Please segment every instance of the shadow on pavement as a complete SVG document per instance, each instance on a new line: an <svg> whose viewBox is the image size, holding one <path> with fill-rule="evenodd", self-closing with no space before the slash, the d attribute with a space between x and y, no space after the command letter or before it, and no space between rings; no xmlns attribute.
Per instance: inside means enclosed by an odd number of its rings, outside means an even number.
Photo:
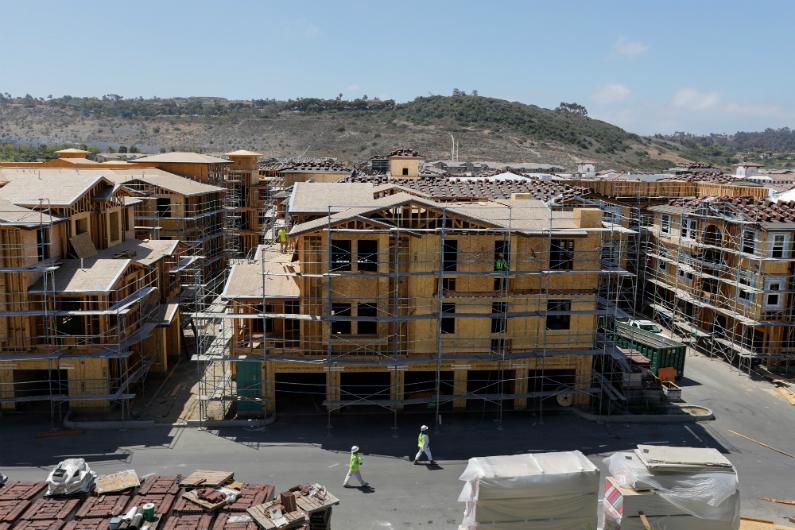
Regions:
<svg viewBox="0 0 795 530"><path fill-rule="evenodd" d="M501 425L492 419L465 414L444 416L442 426L434 426L433 418L422 415L399 417L396 431L391 416L333 416L331 429L327 428L327 415L283 417L264 429L252 431L236 428L225 428L212 431L218 436L254 447L263 447L268 445L310 443L331 451L348 452L353 444L360 446L365 454L411 459L416 449L416 439L419 426L425 424L431 426L431 446L435 457L440 460L463 460L476 456L552 451L580 450L587 454L605 453L633 448L640 443L680 446L713 447L725 453L729 452L698 423L678 424L628 424L622 423L600 424L567 414L550 415L543 417L532 416L526 412L506 414Z"/></svg>

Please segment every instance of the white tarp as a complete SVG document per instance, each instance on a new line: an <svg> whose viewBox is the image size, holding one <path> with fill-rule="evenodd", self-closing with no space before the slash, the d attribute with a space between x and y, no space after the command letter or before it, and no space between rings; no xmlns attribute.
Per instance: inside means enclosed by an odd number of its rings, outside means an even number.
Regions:
<svg viewBox="0 0 795 530"><path fill-rule="evenodd" d="M641 448L633 452L617 452L606 459L609 475L613 477L618 485L651 493L647 497L633 499L632 513L614 511L608 503L604 503L606 528L632 529L636 527L638 514L634 512L642 511L654 519L655 529L666 530L694 530L705 529L736 530L739 526L739 512L740 498L738 477L733 467L725 465L725 458L714 450L699 449L691 452L675 448L665 448L649 452ZM704 463L700 466L697 461L698 451L714 451L714 454L704 454ZM654 462L654 469L650 469L643 460Z"/></svg>
<svg viewBox="0 0 795 530"><path fill-rule="evenodd" d="M554 530L595 530L597 523L597 507L599 483L599 469L579 451L544 453L471 458L467 467L460 477L465 483L458 500L466 505L461 529L487 528L491 530L535 529Z"/></svg>

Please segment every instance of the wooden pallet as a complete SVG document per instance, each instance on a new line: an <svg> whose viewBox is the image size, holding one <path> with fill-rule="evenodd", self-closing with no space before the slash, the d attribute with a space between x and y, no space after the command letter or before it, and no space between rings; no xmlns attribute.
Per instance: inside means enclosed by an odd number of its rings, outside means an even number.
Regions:
<svg viewBox="0 0 795 530"><path fill-rule="evenodd" d="M182 487L191 488L200 486L217 487L225 484L234 478L234 473L225 471L200 470L196 470L181 481L179 485Z"/></svg>
<svg viewBox="0 0 795 530"><path fill-rule="evenodd" d="M284 522L280 524L275 523L269 516L269 508L275 505L282 506L274 500L266 503L258 505L248 509L247 512L261 527L267 530L284 530L296 528L303 525L306 521L306 516L300 511L289 512L283 514Z"/></svg>

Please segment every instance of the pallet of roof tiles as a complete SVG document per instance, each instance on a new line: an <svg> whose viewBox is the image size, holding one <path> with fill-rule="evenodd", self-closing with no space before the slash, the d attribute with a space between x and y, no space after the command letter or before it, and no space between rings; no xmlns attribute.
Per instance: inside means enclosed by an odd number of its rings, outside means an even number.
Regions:
<svg viewBox="0 0 795 530"><path fill-rule="evenodd" d="M63 530L65 523L59 520L33 520L31 521L20 521L13 526L13 530Z"/></svg>
<svg viewBox="0 0 795 530"><path fill-rule="evenodd" d="M232 512L222 512L217 516L212 528L212 530L258 530L259 527L252 517L248 513Z"/></svg>
<svg viewBox="0 0 795 530"><path fill-rule="evenodd" d="M137 474L134 470L127 470L106 475L101 475L96 478L94 492L99 495L124 492L133 488L139 487L141 483Z"/></svg>
<svg viewBox="0 0 795 530"><path fill-rule="evenodd" d="M21 519L27 521L50 520L65 520L76 510L80 503L80 499L70 498L42 498L33 502L29 508L22 514Z"/></svg>
<svg viewBox="0 0 795 530"><path fill-rule="evenodd" d="M9 482L0 488L0 500L25 500L32 499L46 488L46 482L13 481L14 482Z"/></svg>
<svg viewBox="0 0 795 530"><path fill-rule="evenodd" d="M288 490L294 494L298 508L309 515L319 511L329 510L333 506L339 504L339 499L327 491L326 487L316 483L317 484L310 484L297 486Z"/></svg>
<svg viewBox="0 0 795 530"><path fill-rule="evenodd" d="M224 506L221 511L236 512L244 512L249 508L265 502L272 498L275 487L269 484L241 484L239 488L239 494L235 501Z"/></svg>
<svg viewBox="0 0 795 530"><path fill-rule="evenodd" d="M151 503L155 505L155 513L158 517L162 517L168 514L172 507L176 499L175 495L166 493L151 493L144 495L137 495L131 499L129 503L125 508L125 513L134 507L138 507L140 510L146 503Z"/></svg>
<svg viewBox="0 0 795 530"><path fill-rule="evenodd" d="M0 503L0 522L13 523L27 510L31 503L31 501L23 500L22 501L16 500L2 500Z"/></svg>
<svg viewBox="0 0 795 530"><path fill-rule="evenodd" d="M149 477L144 480L137 492L139 495L158 494L167 494L176 495L179 491L179 477L173 476L163 476L155 475Z"/></svg>
<svg viewBox="0 0 795 530"><path fill-rule="evenodd" d="M75 519L100 518L107 518L124 514L131 497L128 495L105 495L96 497L88 497L79 509L75 515Z"/></svg>
<svg viewBox="0 0 795 530"><path fill-rule="evenodd" d="M210 530L212 526L213 516L208 514L181 514L179 515L173 515L168 518L163 526L163 530Z"/></svg>
<svg viewBox="0 0 795 530"><path fill-rule="evenodd" d="M218 510L230 501L224 489L217 490L212 488L197 488L197 489L185 492L175 505L175 510L182 513L196 513L196 510L190 510L191 503L200 508L199 512L203 511L212 512ZM204 496L205 490L209 490L209 493L217 495L218 499L209 499ZM176 509L179 507L186 511Z"/></svg>
<svg viewBox="0 0 795 530"><path fill-rule="evenodd" d="M190 488L202 486L213 487L221 486L231 481L234 477L234 473L225 471L200 470L196 470L181 481L179 485L185 488Z"/></svg>
<svg viewBox="0 0 795 530"><path fill-rule="evenodd" d="M283 530L299 528L305 524L307 519L303 512L297 510L289 512L285 511L283 506L279 501L274 500L249 508L247 512L260 526L266 530Z"/></svg>
<svg viewBox="0 0 795 530"><path fill-rule="evenodd" d="M110 524L110 518L102 519L95 519L88 519L76 520L66 523L62 530L109 530Z"/></svg>

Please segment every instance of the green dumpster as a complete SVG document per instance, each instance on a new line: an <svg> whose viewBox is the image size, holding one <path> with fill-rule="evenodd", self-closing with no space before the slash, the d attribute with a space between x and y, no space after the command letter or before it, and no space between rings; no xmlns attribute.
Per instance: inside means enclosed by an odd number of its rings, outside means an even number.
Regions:
<svg viewBox="0 0 795 530"><path fill-rule="evenodd" d="M651 361L651 371L656 375L659 368L671 367L676 369L677 378L683 377L686 352L686 345L668 338L634 327L622 322L616 322L616 329L617 334L616 341L617 345L624 348L629 348L638 350Z"/></svg>

